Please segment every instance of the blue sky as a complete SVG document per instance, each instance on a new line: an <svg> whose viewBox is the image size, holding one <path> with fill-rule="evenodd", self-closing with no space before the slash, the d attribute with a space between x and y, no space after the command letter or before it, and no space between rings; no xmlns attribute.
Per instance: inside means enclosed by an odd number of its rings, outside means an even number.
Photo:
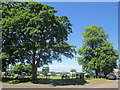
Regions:
<svg viewBox="0 0 120 90"><path fill-rule="evenodd" d="M114 42L114 44L113 44L115 49L118 49L118 9L117 2L41 2L44 4L52 6L59 12L55 14L59 16L62 15L68 16L68 17L71 22L73 26L72 27L73 33L69 35L69 44L77 46L76 50L77 50L82 47L82 33L84 32L84 28L87 27L94 25L102 26L104 29L106 34L109 34L109 38L110 42ZM50 67L50 71L62 72L69 71L72 69L76 69L79 72L81 72L81 67L78 63L76 58L71 59L65 58L64 59L61 63L59 63L55 61L54 60L53 64L49 65ZM38 70L40 70L39 68Z"/></svg>
<svg viewBox="0 0 120 90"><path fill-rule="evenodd" d="M118 2L120 0L34 0L32 1L41 2ZM18 0L21 1L30 1L28 0ZM3 1L4 1L5 0L3 0Z"/></svg>

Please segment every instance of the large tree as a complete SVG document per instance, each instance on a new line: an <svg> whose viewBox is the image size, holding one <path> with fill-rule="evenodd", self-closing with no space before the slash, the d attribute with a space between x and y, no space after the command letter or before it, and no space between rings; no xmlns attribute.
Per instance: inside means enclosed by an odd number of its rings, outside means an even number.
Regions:
<svg viewBox="0 0 120 90"><path fill-rule="evenodd" d="M7 61L12 62L13 64L20 61L24 63L30 63L28 64L32 65L32 77L34 81L37 77L37 67L40 67L44 65L45 64L52 63L53 60L62 61L61 55L62 57L62 55L68 57L68 58L72 58L73 56L73 54L72 54L74 50L73 46L68 44L67 39L68 41L68 34L70 34L72 32L71 25L70 21L68 20L67 16L56 16L55 13L57 12L53 7L39 3L35 2L13 2L9 3L2 3L3 7L2 12L2 19L3 29L2 33L3 37L3 43L2 52L8 53L9 57L5 58L4 62L7 63Z"/></svg>
<svg viewBox="0 0 120 90"><path fill-rule="evenodd" d="M78 52L81 56L78 59L79 64L82 65L83 69L87 72L91 71L95 71L96 75L98 75L98 73L104 73L106 75L111 72L112 72L114 68L116 68L117 65L115 64L117 63L116 60L118 59L117 50L114 49L113 45L108 39L108 35L107 33L106 35L104 30L101 26L97 26L96 25L88 27L87 27L83 30L85 30L83 33L83 38L84 36L82 48L78 50Z"/></svg>

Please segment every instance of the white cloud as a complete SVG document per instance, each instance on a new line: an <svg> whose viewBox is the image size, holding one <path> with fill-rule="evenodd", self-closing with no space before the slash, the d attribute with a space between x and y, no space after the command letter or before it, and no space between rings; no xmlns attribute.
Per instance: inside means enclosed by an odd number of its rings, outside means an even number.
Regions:
<svg viewBox="0 0 120 90"><path fill-rule="evenodd" d="M73 65L49 65L49 67L71 67Z"/></svg>
<svg viewBox="0 0 120 90"><path fill-rule="evenodd" d="M82 67L81 66L73 65L49 65L51 71L60 71L61 72L66 71L70 71L72 69L76 69L77 71L81 71Z"/></svg>
<svg viewBox="0 0 120 90"><path fill-rule="evenodd" d="M61 72L68 72L72 69L74 69L79 72L82 72L82 67L78 65L49 65L50 71ZM37 69L41 71L42 69L43 68L39 69L41 68Z"/></svg>

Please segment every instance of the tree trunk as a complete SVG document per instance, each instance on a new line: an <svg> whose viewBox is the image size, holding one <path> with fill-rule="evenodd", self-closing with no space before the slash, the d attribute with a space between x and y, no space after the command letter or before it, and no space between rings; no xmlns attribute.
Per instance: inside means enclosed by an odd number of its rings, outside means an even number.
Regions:
<svg viewBox="0 0 120 90"><path fill-rule="evenodd" d="M105 78L104 76L105 80L107 78L107 74L105 73L104 72Z"/></svg>
<svg viewBox="0 0 120 90"><path fill-rule="evenodd" d="M32 81L38 80L37 79L37 69L36 65L32 65Z"/></svg>
<svg viewBox="0 0 120 90"><path fill-rule="evenodd" d="M98 73L97 69L95 72L96 76L95 78L97 78L98 74Z"/></svg>
<svg viewBox="0 0 120 90"><path fill-rule="evenodd" d="M33 50L32 63L32 81L33 81L37 80L37 67L35 63L36 58L35 60L36 50L34 48Z"/></svg>

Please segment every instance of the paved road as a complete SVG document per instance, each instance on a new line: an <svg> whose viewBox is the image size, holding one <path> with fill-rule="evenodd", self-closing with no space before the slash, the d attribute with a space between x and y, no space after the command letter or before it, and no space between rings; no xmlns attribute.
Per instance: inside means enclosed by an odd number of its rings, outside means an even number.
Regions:
<svg viewBox="0 0 120 90"><path fill-rule="evenodd" d="M93 82L83 85L84 86L80 85L72 86L73 85L69 86L64 86L64 88L69 88L67 87L76 88L118 88L118 80L111 80L113 81L101 82ZM58 86L56 87L63 88L62 86Z"/></svg>
<svg viewBox="0 0 120 90"><path fill-rule="evenodd" d="M74 85L60 86L53 87L52 85L46 84L47 85L43 84L2 84L2 88L118 88L118 80L109 80L111 81L103 82L91 82L87 84L83 85Z"/></svg>

